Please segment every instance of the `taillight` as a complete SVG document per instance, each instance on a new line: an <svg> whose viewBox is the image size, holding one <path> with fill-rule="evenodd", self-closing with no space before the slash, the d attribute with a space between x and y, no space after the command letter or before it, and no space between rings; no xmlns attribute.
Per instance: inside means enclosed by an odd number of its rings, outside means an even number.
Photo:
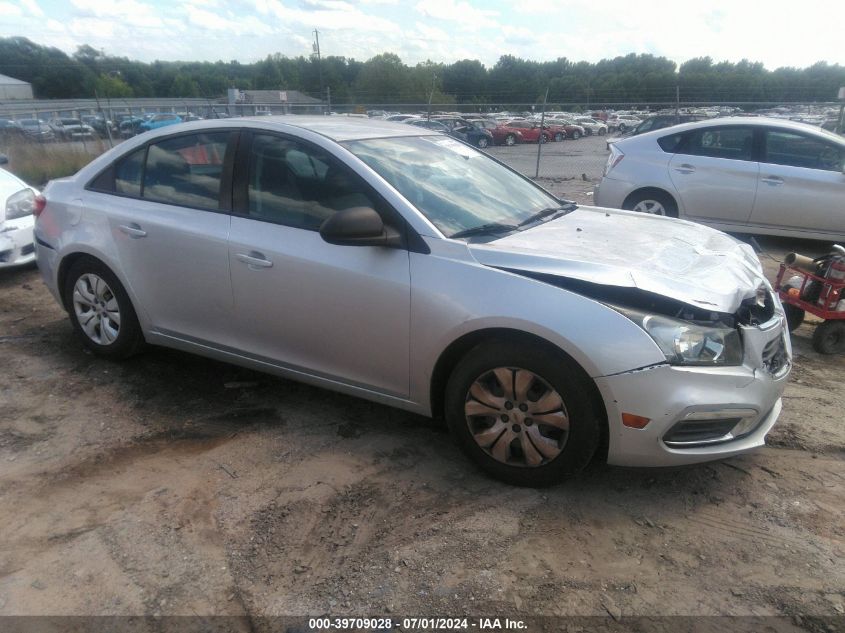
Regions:
<svg viewBox="0 0 845 633"><path fill-rule="evenodd" d="M42 213L46 206L46 199L43 195L39 194L35 196L33 207L33 214L36 218Z"/></svg>
<svg viewBox="0 0 845 633"><path fill-rule="evenodd" d="M615 167L621 162L625 155L622 151L618 149L615 145L611 145L610 150L610 155L609 155L605 166L604 173L605 176Z"/></svg>

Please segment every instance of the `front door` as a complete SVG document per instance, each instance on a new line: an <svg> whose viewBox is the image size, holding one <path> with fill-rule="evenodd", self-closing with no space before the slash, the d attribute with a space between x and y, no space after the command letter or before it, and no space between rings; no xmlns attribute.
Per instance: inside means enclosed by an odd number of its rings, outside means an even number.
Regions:
<svg viewBox="0 0 845 633"><path fill-rule="evenodd" d="M765 151L760 166L760 174L757 197L750 223L762 227L794 228L798 230L845 234L845 150L838 145L806 134L784 130L768 129L765 133Z"/></svg>
<svg viewBox="0 0 845 633"><path fill-rule="evenodd" d="M356 173L322 149L296 139L256 131L236 162L243 171L236 179L241 194L236 195L238 215L232 218L229 253L235 304L237 347L291 369L405 398L409 391L410 272L408 251L384 247L331 245L324 241L317 230L325 219L343 208L370 206L384 215L384 203Z"/></svg>

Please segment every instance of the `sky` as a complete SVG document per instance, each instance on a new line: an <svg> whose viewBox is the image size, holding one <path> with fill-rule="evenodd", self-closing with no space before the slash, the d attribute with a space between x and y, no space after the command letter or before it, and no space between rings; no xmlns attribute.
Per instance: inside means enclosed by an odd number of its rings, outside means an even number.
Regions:
<svg viewBox="0 0 845 633"><path fill-rule="evenodd" d="M543 0L533 3L486 0L69 0L0 0L0 36L20 36L73 53L79 45L88 44L109 54L138 60L227 61L253 62L277 52L287 56L310 55L314 28L319 30L321 54L351 57L363 61L381 52L394 52L410 65L427 60L450 63L460 59L476 59L491 67L504 53L539 61L565 57L573 61L596 61L630 53L652 53L680 62L705 55L719 61L759 60L770 70L781 66L806 67L818 61L845 64L845 3L837 0L804 0L798 3L781 0L730 0L633 2L621 0Z"/></svg>

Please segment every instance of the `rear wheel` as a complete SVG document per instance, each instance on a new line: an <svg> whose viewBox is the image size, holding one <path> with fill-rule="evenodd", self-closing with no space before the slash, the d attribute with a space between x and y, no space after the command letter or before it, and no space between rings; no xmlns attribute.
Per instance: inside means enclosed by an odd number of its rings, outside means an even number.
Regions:
<svg viewBox="0 0 845 633"><path fill-rule="evenodd" d="M513 485L542 486L556 483L586 466L595 452L600 436L598 418L588 395L589 386L571 361L541 346L492 341L475 347L457 366L448 381L446 393L446 416L450 429L464 452L489 475Z"/></svg>
<svg viewBox="0 0 845 633"><path fill-rule="evenodd" d="M539 139L539 143L544 143L548 142L549 137L548 136L546 133L544 133L540 135Z"/></svg>
<svg viewBox="0 0 845 633"><path fill-rule="evenodd" d="M581 133L578 131L576 130L572 132L572 138L573 140L577 140L581 138Z"/></svg>
<svg viewBox="0 0 845 633"><path fill-rule="evenodd" d="M565 135L563 133L557 132L554 136L554 141L559 142L563 141L565 139Z"/></svg>
<svg viewBox="0 0 845 633"><path fill-rule="evenodd" d="M617 128L620 133L624 133L625 132L627 128L626 124L622 123L620 123Z"/></svg>
<svg viewBox="0 0 845 633"><path fill-rule="evenodd" d="M814 332L812 341L813 347L817 352L824 354L832 354L845 353L845 320L827 320L817 326Z"/></svg>
<svg viewBox="0 0 845 633"><path fill-rule="evenodd" d="M633 193L623 204L623 209L644 213L672 217L678 217L678 212L676 203L668 194L658 191L642 191Z"/></svg>
<svg viewBox="0 0 845 633"><path fill-rule="evenodd" d="M606 128L602 128L604 127L598 129L598 135L603 136L605 135L607 131Z"/></svg>
<svg viewBox="0 0 845 633"><path fill-rule="evenodd" d="M121 283L108 267L98 260L85 256L73 263L66 278L64 291L71 321L84 345L93 352L101 356L114 359L125 358L135 353L143 343L143 336L133 306Z"/></svg>
<svg viewBox="0 0 845 633"><path fill-rule="evenodd" d="M516 144L516 136L513 134L508 134L505 138L505 145L510 146L512 146Z"/></svg>
<svg viewBox="0 0 845 633"><path fill-rule="evenodd" d="M477 147L484 149L488 147L489 143L487 136L483 136L478 139L477 143Z"/></svg>

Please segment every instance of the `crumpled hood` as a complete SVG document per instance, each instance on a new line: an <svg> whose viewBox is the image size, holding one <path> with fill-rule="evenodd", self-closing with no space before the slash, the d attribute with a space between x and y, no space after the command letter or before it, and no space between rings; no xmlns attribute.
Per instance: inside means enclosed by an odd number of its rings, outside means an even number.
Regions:
<svg viewBox="0 0 845 633"><path fill-rule="evenodd" d="M580 207L565 216L484 244L469 244L470 251L479 263L505 269L553 275L611 286L634 287L711 311L734 313L745 298L753 297L761 284L767 285L760 263L752 248L719 231L690 222L625 211L592 207Z"/></svg>

